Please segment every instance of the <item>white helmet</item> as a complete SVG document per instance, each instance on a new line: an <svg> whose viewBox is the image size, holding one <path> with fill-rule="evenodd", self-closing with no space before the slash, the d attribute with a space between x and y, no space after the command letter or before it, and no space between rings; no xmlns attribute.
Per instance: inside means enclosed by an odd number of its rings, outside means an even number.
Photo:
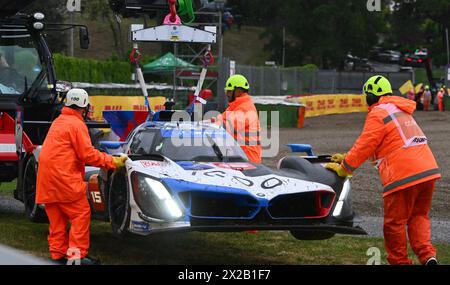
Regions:
<svg viewBox="0 0 450 285"><path fill-rule="evenodd" d="M70 106L75 105L81 108L84 108L88 106L89 102L89 100L88 93L83 89L74 88L74 89L69 90L66 97L67 97L67 102L66 100L65 106Z"/></svg>

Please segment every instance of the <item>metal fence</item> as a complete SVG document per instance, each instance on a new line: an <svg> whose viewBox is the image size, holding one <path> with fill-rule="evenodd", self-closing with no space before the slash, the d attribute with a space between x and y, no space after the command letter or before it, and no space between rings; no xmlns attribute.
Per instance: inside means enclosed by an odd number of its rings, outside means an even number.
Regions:
<svg viewBox="0 0 450 285"><path fill-rule="evenodd" d="M250 83L252 96L270 96L300 94L322 94L349 93L360 94L362 90L362 86L365 81L372 76L379 74L387 77L391 82L395 94L399 94L398 90L406 81L410 80L414 81L414 73L409 71L403 72L343 72L322 70L308 71L292 68L286 69L271 67L236 66L236 72L247 77Z"/></svg>

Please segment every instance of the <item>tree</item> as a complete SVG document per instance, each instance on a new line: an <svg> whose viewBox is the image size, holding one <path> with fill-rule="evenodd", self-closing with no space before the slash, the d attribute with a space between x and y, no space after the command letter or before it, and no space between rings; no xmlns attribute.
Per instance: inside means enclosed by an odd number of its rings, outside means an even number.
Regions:
<svg viewBox="0 0 450 285"><path fill-rule="evenodd" d="M392 27L389 38L393 41L398 43L401 48L405 51L413 51L420 47L426 47L430 52L435 64L441 65L446 64L446 53L445 28L450 28L450 19L449 15L450 9L450 1L446 0L420 0L410 1L398 0L393 2L395 7L391 16Z"/></svg>
<svg viewBox="0 0 450 285"><path fill-rule="evenodd" d="M281 59L282 31L283 25L286 29L290 39L286 48L287 60L287 65L297 65L305 63L313 63L325 68L338 67L345 54L350 52L355 55L366 55L370 48L378 42L378 35L386 30L386 24L383 20L386 14L369 12L360 0L286 0L278 3L278 12L275 18L270 16L270 24L267 28L266 36L270 37L270 42L267 47L272 53L273 58L277 60Z"/></svg>
<svg viewBox="0 0 450 285"><path fill-rule="evenodd" d="M116 47L116 52L119 58L125 58L126 51L125 46L123 42L121 34L122 32L120 25L117 21L115 16L110 8L107 0L90 0L86 2L87 7L86 9L90 19L93 20L106 21L108 24L112 33L115 49Z"/></svg>

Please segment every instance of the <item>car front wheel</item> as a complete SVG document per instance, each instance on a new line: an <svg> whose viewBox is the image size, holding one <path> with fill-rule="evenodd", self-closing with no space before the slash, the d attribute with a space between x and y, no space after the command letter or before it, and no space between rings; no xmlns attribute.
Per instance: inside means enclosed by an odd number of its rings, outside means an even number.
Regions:
<svg viewBox="0 0 450 285"><path fill-rule="evenodd" d="M110 188L108 206L108 210L113 234L118 237L124 237L129 234L128 229L130 222L130 216L129 195L127 179L125 171L117 171L112 174L110 181Z"/></svg>
<svg viewBox="0 0 450 285"><path fill-rule="evenodd" d="M47 223L48 219L43 205L39 205L35 203L36 193L37 171L38 165L34 156L31 156L27 162L24 173L23 182L23 192L25 212L26 217L31 221L37 223Z"/></svg>

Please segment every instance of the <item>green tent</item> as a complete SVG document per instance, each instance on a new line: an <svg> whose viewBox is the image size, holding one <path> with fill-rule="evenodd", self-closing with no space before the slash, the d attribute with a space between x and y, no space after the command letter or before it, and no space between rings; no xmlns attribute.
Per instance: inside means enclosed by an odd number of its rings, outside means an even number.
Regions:
<svg viewBox="0 0 450 285"><path fill-rule="evenodd" d="M201 68L176 57L170 52L156 60L143 66L143 73L172 73L175 67L178 70L198 71Z"/></svg>

